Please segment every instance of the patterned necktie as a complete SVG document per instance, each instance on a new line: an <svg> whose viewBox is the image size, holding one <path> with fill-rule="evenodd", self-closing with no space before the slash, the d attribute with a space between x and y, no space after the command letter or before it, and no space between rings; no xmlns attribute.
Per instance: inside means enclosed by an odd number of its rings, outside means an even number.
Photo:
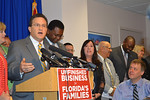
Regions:
<svg viewBox="0 0 150 100"><path fill-rule="evenodd" d="M43 44L39 43L38 48L38 54L41 59L42 55L41 49L42 45ZM41 61L41 60L40 58L41 65L43 69L44 73L46 70L46 66L45 61Z"/></svg>
<svg viewBox="0 0 150 100"><path fill-rule="evenodd" d="M105 65L107 70L108 71L111 78L111 82L113 87L114 87L114 81L111 71L110 73L110 68L109 70L108 65L106 61L104 60Z"/></svg>
<svg viewBox="0 0 150 100"><path fill-rule="evenodd" d="M139 98L137 88L137 84L132 84L133 88L133 100L139 100Z"/></svg>
<svg viewBox="0 0 150 100"><path fill-rule="evenodd" d="M126 66L127 66L127 57L125 52L124 54L124 58Z"/></svg>

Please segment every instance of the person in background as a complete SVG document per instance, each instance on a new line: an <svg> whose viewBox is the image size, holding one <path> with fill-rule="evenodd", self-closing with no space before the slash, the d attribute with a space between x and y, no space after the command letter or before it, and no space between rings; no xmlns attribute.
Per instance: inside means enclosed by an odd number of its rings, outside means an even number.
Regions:
<svg viewBox="0 0 150 100"><path fill-rule="evenodd" d="M61 49L66 50L64 45L61 43L60 42L60 41L63 37L64 28L64 24L59 20L53 20L49 23L48 28L48 30L46 36L47 42L48 40L49 44Z"/></svg>
<svg viewBox="0 0 150 100"><path fill-rule="evenodd" d="M0 41L1 39L0 48L0 52L6 59L7 56L8 48L2 45L2 43L6 42L5 41L5 37L6 33L5 34L6 26L4 23L0 22L0 32L1 34L0 33L1 37Z"/></svg>
<svg viewBox="0 0 150 100"><path fill-rule="evenodd" d="M5 38L6 32L5 34L6 26L4 23L0 22L0 100L10 100L9 92L8 83L8 79L7 75L8 77L7 68L7 62L5 58L7 54L8 48L1 45L4 41L5 43Z"/></svg>
<svg viewBox="0 0 150 100"><path fill-rule="evenodd" d="M122 45L114 48L112 48L112 51L109 58L110 58L110 59L113 63L116 71L119 77L120 82L124 82L123 81L128 79L128 74L127 74L129 66L130 66L131 61L138 58L137 54L136 53L132 51L135 45L135 41L134 37L130 36L127 36L124 40Z"/></svg>
<svg viewBox="0 0 150 100"><path fill-rule="evenodd" d="M49 43L48 42L45 38L47 32L47 28L48 22L46 17L42 14L39 13L34 15L30 18L29 26L28 29L30 33L30 35L24 39L18 40L11 43L9 48L7 57L8 67L8 78L14 82L13 87L13 91L12 96L14 100L34 100L34 93L32 92L16 92L16 85L17 85L38 75L44 72L49 69L47 65L46 67L46 63L45 61L41 61L41 54L40 49L42 48L46 48L44 49L48 50Z"/></svg>
<svg viewBox="0 0 150 100"><path fill-rule="evenodd" d="M9 46L11 42L10 38L7 36L5 36L5 42L2 43L3 46L8 47L9 47Z"/></svg>
<svg viewBox="0 0 150 100"><path fill-rule="evenodd" d="M90 62L96 65L97 66L94 72L94 84L95 82L94 86L95 84L93 91L92 90L93 98L95 100L101 100L101 96L103 92L105 84L104 74L102 64L98 59L96 48L93 41L91 40L86 40L83 44L81 50L81 54L80 52L81 56L81 59L86 61L89 62Z"/></svg>
<svg viewBox="0 0 150 100"><path fill-rule="evenodd" d="M145 59L150 67L150 56L149 54L146 58L145 56Z"/></svg>
<svg viewBox="0 0 150 100"><path fill-rule="evenodd" d="M145 68L145 64L142 60L138 59L134 59L131 63L129 68L128 75L130 79L125 81L120 84L119 85L116 90L115 92L112 100L142 100L147 97L150 97L150 81L146 80L147 79L142 79L142 75L144 74Z"/></svg>
<svg viewBox="0 0 150 100"><path fill-rule="evenodd" d="M102 96L102 100L111 100L114 93L116 89L116 88L119 84L119 78L116 72L113 64L111 60L108 58L110 54L110 52L112 52L111 46L109 42L105 41L101 41L98 46L98 57L101 62L102 62L104 70L105 84L104 92L103 92Z"/></svg>
<svg viewBox="0 0 150 100"><path fill-rule="evenodd" d="M135 45L134 49L133 50L136 54L137 52L138 58L139 59L141 59L146 65L146 69L142 77L143 78L147 78L145 79L150 80L150 67L146 60L142 57L144 57L145 50L144 46L140 45Z"/></svg>
<svg viewBox="0 0 150 100"><path fill-rule="evenodd" d="M0 22L0 53L6 58L7 57L8 47L3 46L2 43L4 43L6 41L5 38L6 32L5 34L6 26L4 23ZM8 81L8 85L10 92L9 92L11 96L12 91L12 87L13 83L9 80Z"/></svg>
<svg viewBox="0 0 150 100"><path fill-rule="evenodd" d="M67 52L72 53L70 54L74 54L74 48L72 44L68 42L69 43L66 43L64 44Z"/></svg>

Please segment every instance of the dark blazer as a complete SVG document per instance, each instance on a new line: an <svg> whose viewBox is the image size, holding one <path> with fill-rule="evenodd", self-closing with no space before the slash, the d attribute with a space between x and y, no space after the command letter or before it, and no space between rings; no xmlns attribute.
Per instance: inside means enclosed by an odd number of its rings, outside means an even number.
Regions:
<svg viewBox="0 0 150 100"><path fill-rule="evenodd" d="M27 38L20 40L12 42L9 48L7 57L8 67L8 78L13 81L14 81L13 90L13 95L12 93L13 100L34 100L34 94L30 92L26 93L16 92L15 86L18 84L19 84L39 74L43 72L42 67L40 62L39 57L34 47L32 42L29 37L29 35ZM27 63L32 63L34 65L35 69L31 72L23 74L23 76L21 79L20 74L20 64L23 58L25 58ZM48 46L49 44L45 38L43 42L45 49L48 49Z"/></svg>
<svg viewBox="0 0 150 100"><path fill-rule="evenodd" d="M66 48L65 48L64 44L63 44L60 42L59 41L56 43L58 45L58 48L62 49L62 50L66 50ZM46 39L49 43L51 45L52 42L50 41L50 39L48 39L48 37L46 37ZM51 43L50 42L51 42Z"/></svg>
<svg viewBox="0 0 150 100"><path fill-rule="evenodd" d="M57 42L58 47L63 50L66 50L65 46L63 46L65 45L59 42Z"/></svg>
<svg viewBox="0 0 150 100"><path fill-rule="evenodd" d="M125 63L123 54L121 50L121 46L118 47L114 48L113 48L109 58L110 58L110 59L113 63L116 71L119 77L120 82L122 82L124 80L125 74L126 73L128 73L128 69L132 60L137 59L138 59L138 57L136 53L132 51L128 54L128 56L127 67Z"/></svg>
<svg viewBox="0 0 150 100"><path fill-rule="evenodd" d="M145 63L146 67L146 69L143 75L142 74L142 78L144 78L148 80L150 80L150 64L148 64L147 60L143 58L141 60Z"/></svg>
<svg viewBox="0 0 150 100"><path fill-rule="evenodd" d="M92 94L96 93L100 93L102 96L103 90L104 92L104 87L100 87L102 86L100 85L104 83L105 86L104 70L103 72L103 69L101 61L100 63L95 70L93 74L94 74L94 88L92 92ZM97 100L101 100L101 96L96 99Z"/></svg>

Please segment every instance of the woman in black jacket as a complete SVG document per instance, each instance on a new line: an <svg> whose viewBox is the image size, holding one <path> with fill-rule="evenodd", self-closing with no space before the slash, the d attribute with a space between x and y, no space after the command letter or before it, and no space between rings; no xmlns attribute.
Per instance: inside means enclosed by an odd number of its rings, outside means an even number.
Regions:
<svg viewBox="0 0 150 100"><path fill-rule="evenodd" d="M91 40L86 40L83 44L81 50L81 59L86 60L84 61L90 62L96 65L97 66L94 72L94 86L95 84L93 91L92 90L93 99L96 100L101 100L101 96L103 92L105 84L104 74L102 64L98 59L96 48L93 41Z"/></svg>

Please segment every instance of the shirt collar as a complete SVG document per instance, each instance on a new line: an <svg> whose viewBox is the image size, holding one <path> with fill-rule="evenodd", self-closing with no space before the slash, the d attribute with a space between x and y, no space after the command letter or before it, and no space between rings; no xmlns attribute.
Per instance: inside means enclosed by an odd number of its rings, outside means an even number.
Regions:
<svg viewBox="0 0 150 100"><path fill-rule="evenodd" d="M104 62L104 58L98 53L98 55L102 61L103 62Z"/></svg>
<svg viewBox="0 0 150 100"><path fill-rule="evenodd" d="M35 40L30 34L30 38L33 44L33 45L38 46L39 42L40 41ZM43 39L40 43L42 44L43 47Z"/></svg>
<svg viewBox="0 0 150 100"><path fill-rule="evenodd" d="M51 45L55 44L54 43L50 41L50 38L49 40L47 36L45 37L50 44Z"/></svg>
<svg viewBox="0 0 150 100"><path fill-rule="evenodd" d="M142 78L136 83L134 83L138 85L137 86L139 89L142 85ZM130 81L132 80L130 79L128 84L130 89L132 86L133 88L132 84L134 84Z"/></svg>

